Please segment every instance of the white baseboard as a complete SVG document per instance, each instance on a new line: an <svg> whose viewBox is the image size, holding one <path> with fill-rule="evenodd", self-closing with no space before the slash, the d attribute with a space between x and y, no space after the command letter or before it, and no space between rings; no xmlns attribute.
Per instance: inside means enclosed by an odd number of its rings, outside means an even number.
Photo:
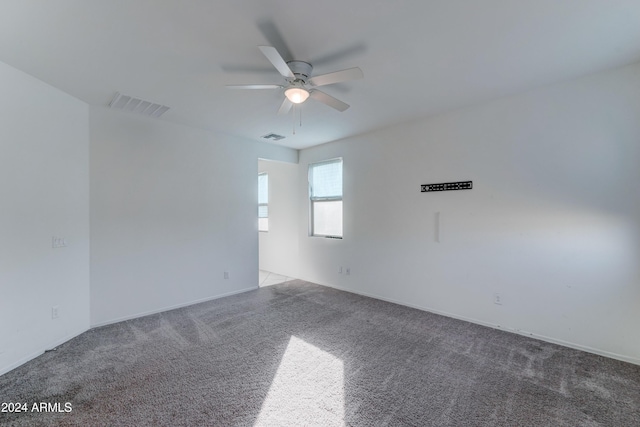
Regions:
<svg viewBox="0 0 640 427"><path fill-rule="evenodd" d="M43 348L8 365L0 368L0 376L12 370L43 354L47 350L54 348L91 329L102 326L149 315L171 310L200 303L225 297L246 292L253 290L258 289L258 285L253 287L247 288L201 299L180 304L170 306L159 309L136 314L91 325L87 328L52 342Z"/></svg>
<svg viewBox="0 0 640 427"><path fill-rule="evenodd" d="M640 365L640 359L594 348L525 331L499 325L438 310L428 307L411 304L369 293L357 291L333 285L323 285L331 288L401 305L468 322L529 337L598 355L638 365ZM170 306L162 308L91 325L90 328L80 330L53 342L47 346L7 366L0 368L0 376L41 355L47 350L56 347L85 332L90 329L136 318L171 310L242 293L258 289L258 286L247 288L189 302Z"/></svg>
<svg viewBox="0 0 640 427"><path fill-rule="evenodd" d="M5 374L14 369L41 355L46 351L54 348L76 337L89 330L89 328L85 328L87 329L82 329L76 332L54 341L36 351L6 366L0 368L0 376Z"/></svg>
<svg viewBox="0 0 640 427"><path fill-rule="evenodd" d="M204 298L175 305L167 306L159 309L147 311L110 320L93 324L91 324L91 328L95 328L124 321L146 316L176 309L192 305L217 299L242 293L258 289L258 286L250 287L239 290Z"/></svg>
<svg viewBox="0 0 640 427"><path fill-rule="evenodd" d="M546 336L518 329L506 327L488 322L438 310L428 307L411 304L377 295L344 288L332 285L322 285L328 287L347 292L401 305L436 314L496 329L502 330L520 335L534 338L543 341L555 344L618 360L638 365L640 365L640 359L638 358L619 354L586 346L575 343Z"/></svg>

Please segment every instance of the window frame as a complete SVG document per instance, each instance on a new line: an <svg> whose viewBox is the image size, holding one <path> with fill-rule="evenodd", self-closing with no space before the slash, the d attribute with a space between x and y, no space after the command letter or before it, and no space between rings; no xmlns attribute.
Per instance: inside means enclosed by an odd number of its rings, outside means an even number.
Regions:
<svg viewBox="0 0 640 427"><path fill-rule="evenodd" d="M260 187L258 184L258 232L269 232L269 209L268 205L269 195L269 181L268 176L269 176L268 172L258 172L258 181L260 180L259 176L266 176L267 185L266 186L266 190L267 194L266 195L267 203L260 203ZM265 206L268 214L264 217L260 217L260 207ZM266 219L266 229L260 229L260 219Z"/></svg>
<svg viewBox="0 0 640 427"><path fill-rule="evenodd" d="M344 194L343 189L343 174L341 177L341 196L317 197L313 197L313 192L311 175L311 171L313 167L334 163L342 163L342 171L344 171L344 161L342 157L337 157L319 162L309 163L308 166L308 179L309 201L309 237L316 237L343 240L344 232L344 221L343 209L344 211L343 198ZM342 202L341 210L342 234L340 235L336 235L316 234L314 228L315 212L315 208L314 204L317 202L326 202L328 201L338 201Z"/></svg>

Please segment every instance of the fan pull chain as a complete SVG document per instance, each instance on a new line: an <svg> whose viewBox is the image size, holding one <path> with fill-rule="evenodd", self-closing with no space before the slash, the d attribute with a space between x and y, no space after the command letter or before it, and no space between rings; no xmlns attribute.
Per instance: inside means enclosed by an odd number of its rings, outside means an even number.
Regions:
<svg viewBox="0 0 640 427"><path fill-rule="evenodd" d="M292 134L296 136L296 109L300 110L299 111L299 127L302 127L302 106L300 105L293 104L292 111L293 123L292 130Z"/></svg>

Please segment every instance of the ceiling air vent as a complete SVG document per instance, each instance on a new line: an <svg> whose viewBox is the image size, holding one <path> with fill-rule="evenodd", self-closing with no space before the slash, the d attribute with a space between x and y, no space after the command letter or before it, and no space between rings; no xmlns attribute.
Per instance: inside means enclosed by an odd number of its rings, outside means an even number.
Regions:
<svg viewBox="0 0 640 427"><path fill-rule="evenodd" d="M116 92L115 96L109 104L109 108L120 109L126 111L142 114L148 116L157 118L164 114L170 107L154 103L137 98L120 94L121 93Z"/></svg>
<svg viewBox="0 0 640 427"><path fill-rule="evenodd" d="M285 136L280 135L273 133L268 134L261 137L264 139L273 140L273 141L277 141L281 140L285 138Z"/></svg>

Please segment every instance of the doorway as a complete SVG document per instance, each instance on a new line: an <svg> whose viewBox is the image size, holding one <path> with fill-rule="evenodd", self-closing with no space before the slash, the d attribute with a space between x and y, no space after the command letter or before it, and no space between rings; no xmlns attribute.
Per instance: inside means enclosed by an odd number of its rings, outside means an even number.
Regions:
<svg viewBox="0 0 640 427"><path fill-rule="evenodd" d="M290 163L258 159L258 204L259 286L267 286L292 280L297 277L299 217L298 200L300 185L298 165Z"/></svg>

